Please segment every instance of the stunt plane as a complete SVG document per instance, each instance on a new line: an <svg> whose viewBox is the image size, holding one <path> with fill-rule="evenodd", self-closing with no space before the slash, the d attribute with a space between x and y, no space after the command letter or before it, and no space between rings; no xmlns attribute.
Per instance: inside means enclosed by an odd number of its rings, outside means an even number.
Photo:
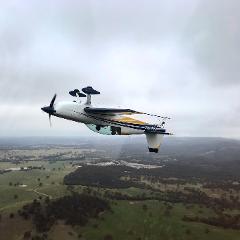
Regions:
<svg viewBox="0 0 240 240"><path fill-rule="evenodd" d="M145 134L147 139L148 146L149 152L159 153L158 152L164 135L173 135L168 132L167 133L165 127L164 129L166 119L170 119L171 118L137 111L129 109L111 108L102 108L94 107L91 102L91 96L99 94L101 93L89 86L84 88L83 88L81 93L78 89L69 92L70 95L79 99L72 101L55 103L56 97L57 95L55 94L51 101L49 106L42 107L41 109L45 112L49 114L49 120L51 125L51 115L61 118L85 124L89 129L100 134L109 135L124 135ZM160 124L152 124L142 121L138 120L133 117L138 115L146 115L158 118L160 120L161 120ZM80 98L86 98L86 102L81 104Z"/></svg>

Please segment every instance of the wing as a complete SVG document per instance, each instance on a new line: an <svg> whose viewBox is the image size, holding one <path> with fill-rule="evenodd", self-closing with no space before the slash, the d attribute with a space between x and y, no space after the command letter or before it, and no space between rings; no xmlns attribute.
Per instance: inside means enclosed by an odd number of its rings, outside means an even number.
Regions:
<svg viewBox="0 0 240 240"><path fill-rule="evenodd" d="M128 109L124 109L108 108L97 108L87 107L83 110L85 110L85 112L92 114L111 115L109 116L120 115L126 115L137 114L141 114L143 113L134 110Z"/></svg>
<svg viewBox="0 0 240 240"><path fill-rule="evenodd" d="M118 115L124 115L141 114L151 116L164 119L170 119L169 117L163 116L141 112L129 109L125 109L107 108L99 108L85 107L84 109L86 113L94 114L107 115L111 116Z"/></svg>

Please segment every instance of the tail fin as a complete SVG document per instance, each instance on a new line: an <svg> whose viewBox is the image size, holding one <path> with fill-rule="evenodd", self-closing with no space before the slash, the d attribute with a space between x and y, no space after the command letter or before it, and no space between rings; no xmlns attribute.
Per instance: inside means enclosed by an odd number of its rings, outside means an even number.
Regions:
<svg viewBox="0 0 240 240"><path fill-rule="evenodd" d="M99 93L101 92L97 91L90 86L87 87L83 88L82 87L82 91L87 95L87 98L86 105L91 105L91 95L101 94Z"/></svg>
<svg viewBox="0 0 240 240"><path fill-rule="evenodd" d="M162 142L163 138L164 135L162 134L151 133L147 133L146 135L148 146L149 152L153 152L158 153L158 151Z"/></svg>

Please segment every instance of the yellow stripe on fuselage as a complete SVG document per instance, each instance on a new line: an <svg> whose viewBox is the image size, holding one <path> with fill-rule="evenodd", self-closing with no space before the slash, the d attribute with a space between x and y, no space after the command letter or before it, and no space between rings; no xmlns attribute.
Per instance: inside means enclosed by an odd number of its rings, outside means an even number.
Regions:
<svg viewBox="0 0 240 240"><path fill-rule="evenodd" d="M142 121L128 117L126 117L118 119L119 122L126 123L131 123L136 124L145 125L146 123Z"/></svg>

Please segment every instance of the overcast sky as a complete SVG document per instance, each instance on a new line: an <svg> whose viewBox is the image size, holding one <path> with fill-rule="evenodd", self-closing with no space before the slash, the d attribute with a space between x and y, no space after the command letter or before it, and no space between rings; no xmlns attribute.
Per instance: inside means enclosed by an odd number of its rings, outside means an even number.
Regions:
<svg viewBox="0 0 240 240"><path fill-rule="evenodd" d="M53 117L53 128L49 128L48 116L39 109L44 105L48 105L54 93L58 94L57 101L72 99L67 91L91 85L101 92L101 96L95 96L93 102L100 106L120 106L173 117L166 127L178 136L218 136L240 138L240 0L154 0L126 0L85 0L26 1L1 0L0 6L0 136L27 136L46 135L79 136L92 134L85 126Z"/></svg>

